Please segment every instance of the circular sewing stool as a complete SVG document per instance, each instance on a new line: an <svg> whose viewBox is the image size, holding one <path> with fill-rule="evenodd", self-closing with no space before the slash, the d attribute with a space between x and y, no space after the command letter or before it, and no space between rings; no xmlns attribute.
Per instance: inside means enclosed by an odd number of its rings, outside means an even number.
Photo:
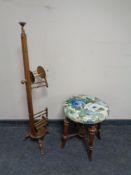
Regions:
<svg viewBox="0 0 131 175"><path fill-rule="evenodd" d="M64 134L63 134L61 147L64 148L65 145L68 138L75 136L78 136L82 138L85 143L86 143L86 138L88 138L87 145L87 152L89 160L92 160L92 155L94 138L95 134L98 139L101 139L100 132L101 126L101 122L105 120L109 113L109 109L106 103L99 99L98 98L89 96L81 95L82 96L77 96L70 98L65 102L64 107L64 113L66 117L65 116L64 123ZM76 128L75 127L76 132L74 133L69 135L69 127L71 122L72 122L75 124Z"/></svg>

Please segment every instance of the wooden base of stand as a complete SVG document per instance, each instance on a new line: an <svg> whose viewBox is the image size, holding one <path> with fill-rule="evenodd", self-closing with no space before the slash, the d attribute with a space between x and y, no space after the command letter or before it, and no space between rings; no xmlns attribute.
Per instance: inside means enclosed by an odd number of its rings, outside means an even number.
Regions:
<svg viewBox="0 0 131 175"><path fill-rule="evenodd" d="M42 128L42 129L38 131L35 135L31 135L33 134L30 132L26 135L24 140L28 139L29 138L32 140L37 140L38 141L38 145L40 150L41 155L45 154L44 153L44 145L43 141L44 143L44 138L46 134L48 134L47 128Z"/></svg>

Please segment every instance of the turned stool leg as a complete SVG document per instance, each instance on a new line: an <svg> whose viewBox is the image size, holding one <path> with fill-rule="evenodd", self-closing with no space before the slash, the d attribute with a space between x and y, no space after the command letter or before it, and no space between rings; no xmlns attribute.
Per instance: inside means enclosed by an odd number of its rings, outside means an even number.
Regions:
<svg viewBox="0 0 131 175"><path fill-rule="evenodd" d="M84 139L86 138L86 130L84 126L85 125L79 124L77 124L78 130L78 136Z"/></svg>
<svg viewBox="0 0 131 175"><path fill-rule="evenodd" d="M88 156L89 160L92 160L92 156L93 148L94 138L96 130L96 126L91 126L90 128L89 126L88 132L89 130L89 135L88 140L89 138L88 143L88 148L87 153L88 151Z"/></svg>
<svg viewBox="0 0 131 175"><path fill-rule="evenodd" d="M69 121L66 117L64 120L64 133L62 139L61 148L64 148L65 145L68 137L69 124L71 123Z"/></svg>
<svg viewBox="0 0 131 175"><path fill-rule="evenodd" d="M101 131L101 123L98 123L96 126L96 133L95 133L97 138L100 139L101 139L101 133L100 135Z"/></svg>

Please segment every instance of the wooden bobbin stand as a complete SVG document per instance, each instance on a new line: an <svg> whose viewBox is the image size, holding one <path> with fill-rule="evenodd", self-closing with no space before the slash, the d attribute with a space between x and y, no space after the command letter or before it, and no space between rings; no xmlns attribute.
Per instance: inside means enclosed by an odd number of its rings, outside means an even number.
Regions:
<svg viewBox="0 0 131 175"><path fill-rule="evenodd" d="M29 61L28 53L27 40L26 34L24 28L24 27L26 23L24 22L22 22L18 23L21 25L21 40L23 57L24 71L25 76L25 80L22 80L21 83L24 84L25 84L26 88L27 102L28 106L29 120L29 133L26 135L25 140L26 138L30 138L33 140L38 140L38 142L41 154L45 153L44 152L43 147L43 140L45 136L48 132L47 133L48 115L48 108L46 108L43 110L35 114L34 113L33 108L32 93L32 89L42 87L48 87L48 85L46 77L46 73L43 67L42 66L38 66L36 71L32 72L31 70L30 72Z"/></svg>

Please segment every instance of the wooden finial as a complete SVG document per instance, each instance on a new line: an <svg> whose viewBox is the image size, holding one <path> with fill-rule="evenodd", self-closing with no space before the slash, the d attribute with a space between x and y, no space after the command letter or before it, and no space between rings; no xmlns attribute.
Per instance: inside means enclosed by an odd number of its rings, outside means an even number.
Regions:
<svg viewBox="0 0 131 175"><path fill-rule="evenodd" d="M22 26L20 27L24 27L26 23L24 22L20 22L18 23Z"/></svg>

